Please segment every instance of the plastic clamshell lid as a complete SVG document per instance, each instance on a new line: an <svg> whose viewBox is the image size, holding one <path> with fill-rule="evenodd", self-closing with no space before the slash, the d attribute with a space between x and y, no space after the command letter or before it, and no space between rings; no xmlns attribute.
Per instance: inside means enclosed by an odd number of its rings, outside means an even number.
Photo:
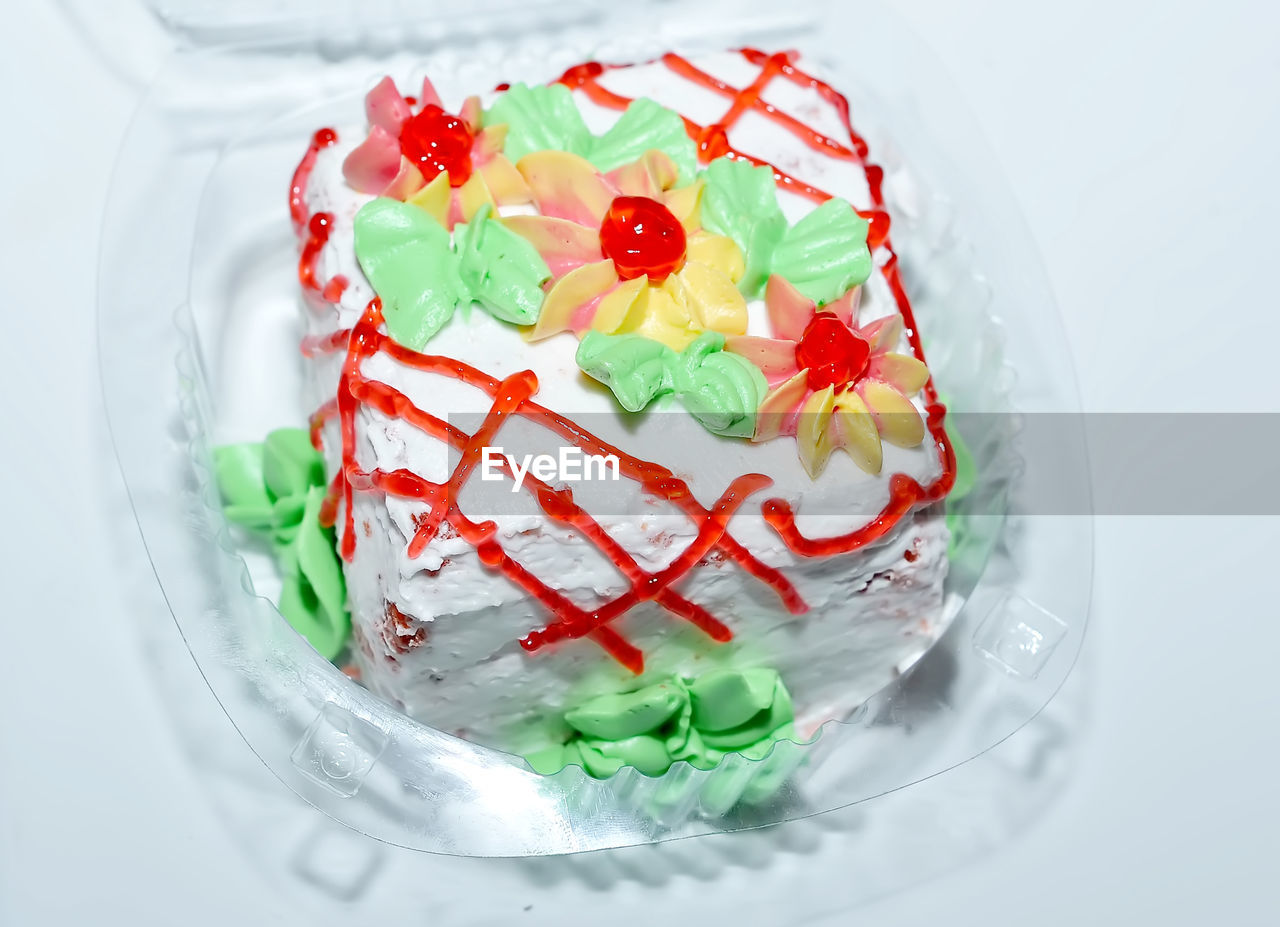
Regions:
<svg viewBox="0 0 1280 927"><path fill-rule="evenodd" d="M281 269L279 286L250 296L296 300L289 274L292 252L283 185L250 213L235 213L218 186L237 176L275 177L318 124L359 113L359 94L378 70L428 69L440 83L476 89L499 79L547 80L580 59L641 60L674 46L684 51L759 43L797 47L838 87L854 96L859 125L885 171L898 251L922 290L916 309L954 408L989 411L1007 408L1009 381L989 374L1005 358L1019 373L1012 401L1025 410L1071 411L1079 408L1053 300L1021 218L969 116L929 54L877 4L835 4L798 20L765 3L738 2L717 28L672 29L673 4L651 4L619 13L584 13L570 28L545 8L522 7L531 27L444 36L440 22L408 19L398 29L405 41L384 46L367 37L337 44L318 37L321 25L338 39L356 4L309 3L312 20L296 32L238 48L179 51L155 80L122 148L104 227L99 306L100 355L110 428L148 554L192 655L244 739L281 780L338 821L385 841L432 852L484 856L555 854L634 844L778 822L871 798L965 762L994 745L1034 717L1063 682L1077 654L1088 612L1092 557L1091 519L1019 518L1009 433L974 445L987 541L973 568L952 565L966 602L950 633L915 668L848 722L827 724L813 748L783 743L764 759L730 764L714 780L686 767L652 780L631 771L597 782L576 767L542 778L520 760L419 725L357 686L308 647L260 596L220 517L207 465L215 433L219 360L238 333L190 311L219 276L204 243L230 229L247 236L245 254ZM218 9L242 39L304 5L156 1L155 18L192 30ZM995 545L1011 492L1019 534L1016 551ZM1065 428L1060 451L1087 473L1082 435ZM857 26L857 55L846 41ZM374 3L389 14L402 4ZM991 552L998 568L981 569Z"/></svg>

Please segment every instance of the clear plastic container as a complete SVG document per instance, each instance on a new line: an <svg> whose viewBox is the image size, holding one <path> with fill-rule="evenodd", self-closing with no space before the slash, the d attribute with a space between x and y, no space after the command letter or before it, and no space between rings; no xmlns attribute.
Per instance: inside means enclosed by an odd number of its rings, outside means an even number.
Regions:
<svg viewBox="0 0 1280 927"><path fill-rule="evenodd" d="M638 4L607 12L580 4L485 4L449 18L414 18L398 4L311 3L306 5L155 4L167 24L193 43L174 55L152 84L123 146L108 207L101 267L100 342L104 394L118 457L153 567L192 656L244 741L282 782L339 822L383 841L420 850L467 856L534 856L618 847L775 823L841 808L918 782L981 755L1032 719L1060 687L1075 661L1087 621L1092 568L1092 522L1088 517L1039 515L1025 493L1016 412L1078 412L1073 373L1050 292L1021 219L965 108L923 48L882 10L871 4L840 4L803 11L752 3ZM458 739L411 720L352 682L295 634L269 601L270 569L232 543L209 472L210 446L305 420L290 312L296 304L295 245L284 203L288 177L312 130L358 119L360 95L376 76L428 73L446 96L508 80L545 81L583 60L639 61L671 49L690 54L744 45L800 49L807 64L851 98L856 126L883 167L894 239L935 377L954 411L993 414L955 418L977 464L977 486L956 508L969 540L953 559L947 593L960 610L947 633L909 672L808 746L781 742L765 760L729 759L712 772L679 765L658 779L628 771L597 781L573 766L554 776L536 775L521 759ZM1078 417L1063 415L1057 466L1088 473Z"/></svg>

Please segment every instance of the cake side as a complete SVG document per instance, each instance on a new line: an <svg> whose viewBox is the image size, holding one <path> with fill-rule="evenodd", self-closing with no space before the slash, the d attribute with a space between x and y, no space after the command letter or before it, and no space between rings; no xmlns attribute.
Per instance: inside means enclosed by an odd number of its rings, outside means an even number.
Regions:
<svg viewBox="0 0 1280 927"><path fill-rule="evenodd" d="M329 514L340 526L361 679L415 717L482 743L524 752L564 733L564 714L585 698L719 667L774 667L791 692L802 734L859 704L923 652L942 630L946 535L940 511L922 506L946 493L950 461L931 384L912 407L929 436L910 447L879 441L879 467L871 473L850 454L828 453L817 473L807 472L790 440L748 441L698 428L680 429L678 442L663 439L680 407L652 409L639 423L619 414L615 396L584 379L577 334L564 330L532 342L507 321L473 309L442 324L421 351L406 351L381 332L375 293L357 259L356 216L375 196L353 190L342 171L365 134L358 128L318 138L296 185L313 393L320 411L314 428L337 488ZM847 328L895 335L881 350L923 360L889 250L874 170L866 167L855 135L836 148L766 119L725 88L759 86L754 99L768 101L774 77L803 97L784 101L839 138L840 106L784 59L744 53L673 66L672 60L624 69L575 71L566 76L589 127L601 133L617 121L621 96L643 96L681 111L709 161L731 149L789 168L777 199L789 219L798 223L829 190L870 216L871 268L844 307ZM495 527L481 539L468 519L458 531L438 498L424 502L429 486L448 483L467 440L421 418L482 424L504 398L511 406L486 441L496 442L535 406L561 423L589 421L594 443L621 451L635 472L583 521L549 516L548 505L565 487L548 484L510 499L460 498ZM745 326L734 337L776 342L777 302L745 300ZM707 130L695 117L709 96L742 111ZM689 495L658 491L645 466L671 473ZM838 313L786 294L787 311L808 317ZM421 362L426 356L464 361L468 375ZM565 614L597 615L616 612L583 632ZM764 387L771 396L798 374L782 369ZM504 219L534 214L526 204L497 205ZM712 523L729 495L734 507L719 535ZM661 594L637 593L656 577ZM691 94L688 67L700 75ZM530 432L510 439L537 443Z"/></svg>

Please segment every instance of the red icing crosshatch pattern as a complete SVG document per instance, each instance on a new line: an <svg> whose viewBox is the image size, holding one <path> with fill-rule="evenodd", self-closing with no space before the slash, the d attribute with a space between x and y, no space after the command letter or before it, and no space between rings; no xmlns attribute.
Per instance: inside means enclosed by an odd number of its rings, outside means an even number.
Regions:
<svg viewBox="0 0 1280 927"><path fill-rule="evenodd" d="M731 517L751 496L764 492L772 482L762 474L745 474L733 479L709 509L697 501L686 483L660 464L631 456L594 436L582 426L532 401L538 386L535 373L526 370L500 380L453 358L416 352L392 341L384 332L380 302L374 298L353 328L303 339L304 356L346 351L336 395L311 417L312 441L320 447L324 423L337 415L342 445L342 467L334 477L321 519L334 525L341 507L344 516L338 545L343 559L351 561L357 543L352 502L354 492L380 492L429 504L409 544L408 555L417 557L445 526L473 546L482 562L523 589L549 611L550 622L519 641L528 652L565 639L589 637L634 674L644 672L644 656L611 623L640 602L652 601L721 643L733 637L726 623L673 589L678 582L711 557L731 560L772 590L789 613L801 614L808 608L784 573L761 562L727 530ZM494 522L471 520L458 505L459 494L479 463L481 450L513 414L536 422L591 454L618 456L621 475L640 484L643 491L678 508L696 528L696 538L664 569L648 573L574 499L570 488L557 489L529 474L523 482L549 520L572 528L612 562L628 583L628 590L590 609L581 608L507 554L498 541ZM889 252L881 268L902 314L913 353L923 363L924 353L888 237L889 221L881 193L882 170L865 162L867 144L852 130L847 99L828 85L796 68L794 53L769 54L746 48L740 53L760 71L747 87L733 88L674 54L660 59L675 74L727 98L724 117L708 127L684 120L704 163L722 155L765 163L730 146L730 128L746 111L759 112L812 147L832 157L854 162L863 169L872 197L868 245ZM837 537L811 538L799 532L791 506L784 500L765 496L760 504L764 517L794 554L824 556L856 550L883 536L915 507L943 499L955 480L955 458L943 426L945 413L931 379L924 387L926 424L943 468L939 478L925 487L904 473L891 475L888 506L858 530ZM356 414L361 405L408 424L460 451L459 460L445 483L432 482L407 469L364 471L356 459ZM471 435L413 404L403 393L362 373L363 362L379 352L414 370L455 379L485 393L491 406L479 428ZM290 204L296 231L303 240L298 273L309 300L336 304L347 282L339 276L320 285L314 265L329 235L333 217L324 212L308 216L302 199L318 151L337 140L331 128L317 132L292 181ZM767 85L778 78L813 88L836 110L849 135L847 143L827 137L761 98ZM590 63L571 68L559 79L599 104L622 110L631 101L601 86L598 78L612 66ZM832 196L769 165L779 186L820 203Z"/></svg>

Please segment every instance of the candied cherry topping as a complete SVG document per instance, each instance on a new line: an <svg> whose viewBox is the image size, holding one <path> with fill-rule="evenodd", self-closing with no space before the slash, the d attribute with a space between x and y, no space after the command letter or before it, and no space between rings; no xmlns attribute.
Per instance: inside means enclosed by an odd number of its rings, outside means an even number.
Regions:
<svg viewBox="0 0 1280 927"><path fill-rule="evenodd" d="M795 349L796 363L802 369L808 369L807 380L810 389L819 390L848 383L856 379L866 369L871 352L869 343L856 335L832 313L820 312L808 323Z"/></svg>
<svg viewBox="0 0 1280 927"><path fill-rule="evenodd" d="M471 152L474 136L464 121L433 104L428 104L422 110L405 121L399 136L401 151L419 170L426 181L430 182L443 171L448 171L450 185L456 187L465 183L472 173Z"/></svg>
<svg viewBox="0 0 1280 927"><path fill-rule="evenodd" d="M660 282L682 266L686 253L686 236L683 226L665 205L651 198L640 196L621 196L614 199L603 221L600 231L602 254L613 261L619 278L627 280L646 275L654 282Z"/></svg>

